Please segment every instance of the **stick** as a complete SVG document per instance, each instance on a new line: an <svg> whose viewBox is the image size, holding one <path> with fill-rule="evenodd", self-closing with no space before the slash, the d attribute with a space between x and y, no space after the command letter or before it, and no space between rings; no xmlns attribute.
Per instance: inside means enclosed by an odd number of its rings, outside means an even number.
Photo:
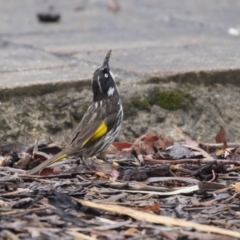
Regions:
<svg viewBox="0 0 240 240"><path fill-rule="evenodd" d="M206 232L210 232L219 234L233 237L240 238L240 232L225 229L213 226L201 224L184 220L180 219L177 219L165 216L160 216L153 214L144 212L121 206L117 205L111 205L96 203L90 201L75 199L77 198L71 198L74 200L80 203L85 206L99 209L115 213L122 215L126 215L140 221L144 221L157 224L167 225L171 225L180 227L184 227L193 228L196 230Z"/></svg>

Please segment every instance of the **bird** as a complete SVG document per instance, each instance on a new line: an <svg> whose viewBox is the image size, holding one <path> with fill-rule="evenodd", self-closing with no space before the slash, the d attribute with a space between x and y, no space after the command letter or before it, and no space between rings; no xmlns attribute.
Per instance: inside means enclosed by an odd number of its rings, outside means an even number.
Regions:
<svg viewBox="0 0 240 240"><path fill-rule="evenodd" d="M114 140L118 134L121 128L123 117L123 109L118 89L115 80L115 78L109 66L109 61L112 51L110 50L106 55L102 65L94 72L91 84L93 96L93 100L80 122L73 131L64 149L59 153L32 169L28 171L28 174L36 174L52 164L57 162L66 157L75 155L79 157L84 161L85 158L94 156L95 155L104 154L105 151Z"/></svg>

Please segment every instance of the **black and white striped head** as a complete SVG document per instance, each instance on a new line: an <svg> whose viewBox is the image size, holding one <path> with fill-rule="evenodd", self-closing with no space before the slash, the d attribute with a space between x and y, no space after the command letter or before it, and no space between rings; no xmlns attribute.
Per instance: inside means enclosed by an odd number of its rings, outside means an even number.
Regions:
<svg viewBox="0 0 240 240"><path fill-rule="evenodd" d="M114 77L109 67L109 59L111 55L111 49L107 54L101 67L97 69L94 73L92 81L92 88L94 96L93 99L94 101L98 101L108 97L110 97L116 94L118 95L118 92L116 86Z"/></svg>

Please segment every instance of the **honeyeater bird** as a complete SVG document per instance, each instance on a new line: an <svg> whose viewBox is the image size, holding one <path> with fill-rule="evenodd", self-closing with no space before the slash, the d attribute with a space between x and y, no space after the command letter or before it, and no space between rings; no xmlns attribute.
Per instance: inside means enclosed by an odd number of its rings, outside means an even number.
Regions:
<svg viewBox="0 0 240 240"><path fill-rule="evenodd" d="M61 152L29 171L29 174L34 174L39 172L50 165L70 155L76 155L83 159L95 155L103 153L114 140L120 131L123 117L123 110L118 90L115 81L115 79L109 67L109 60L111 53L111 49L107 54L102 65L95 71L91 82L93 95L93 101L87 110L82 119L72 133L66 147Z"/></svg>

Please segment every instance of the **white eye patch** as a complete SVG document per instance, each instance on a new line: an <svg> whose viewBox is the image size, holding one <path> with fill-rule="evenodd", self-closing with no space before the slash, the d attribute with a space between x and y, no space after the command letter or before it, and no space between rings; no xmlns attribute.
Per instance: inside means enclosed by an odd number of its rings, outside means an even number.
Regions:
<svg viewBox="0 0 240 240"><path fill-rule="evenodd" d="M106 79L108 76L108 74L106 73L104 75Z"/></svg>

